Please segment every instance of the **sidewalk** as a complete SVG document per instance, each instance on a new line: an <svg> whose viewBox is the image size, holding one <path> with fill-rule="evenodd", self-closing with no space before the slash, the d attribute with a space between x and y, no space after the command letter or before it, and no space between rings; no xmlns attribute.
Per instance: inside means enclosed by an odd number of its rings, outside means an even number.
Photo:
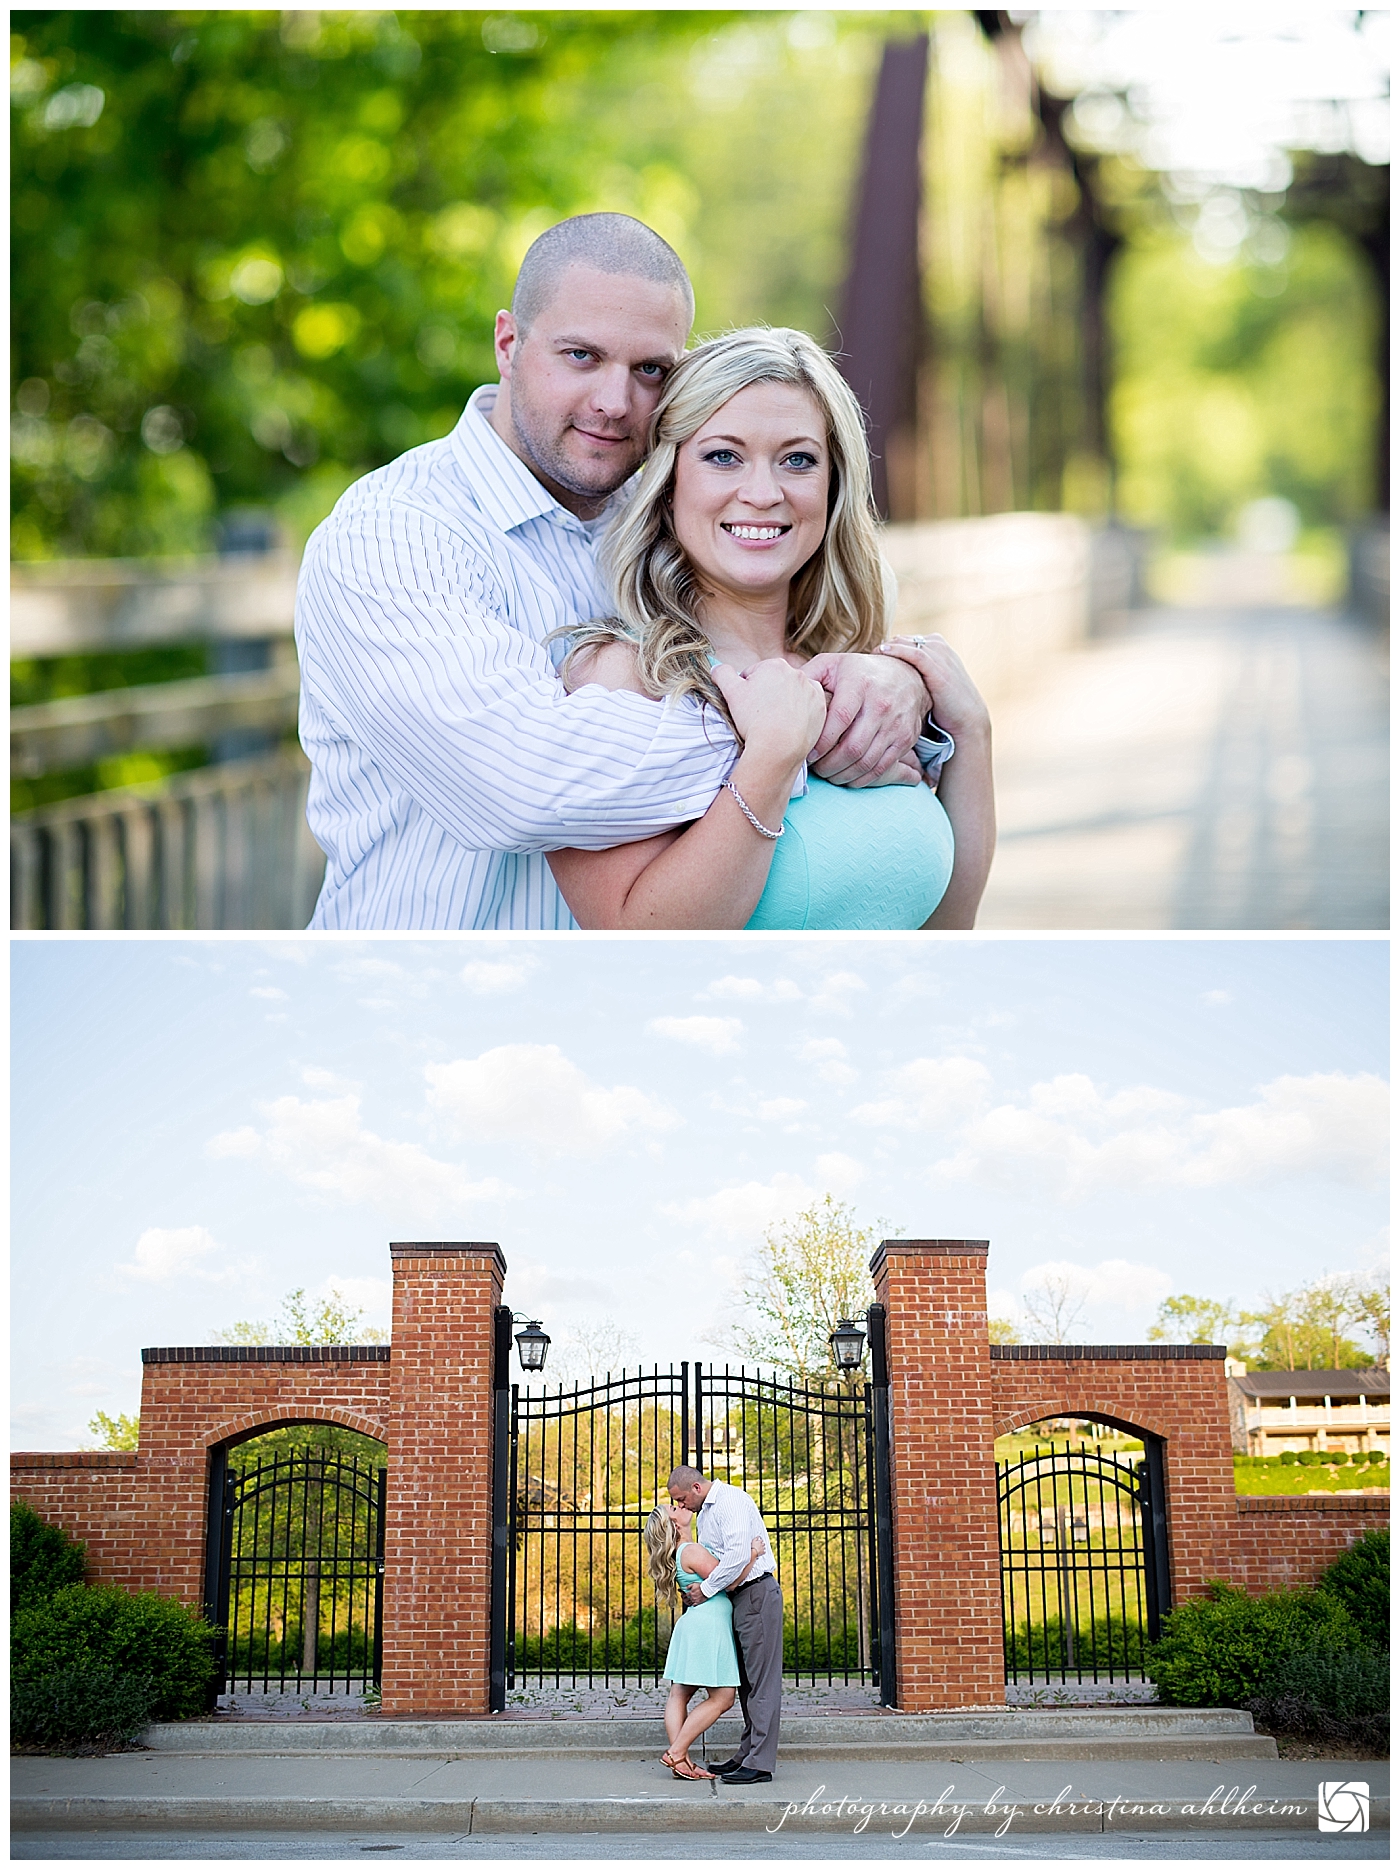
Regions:
<svg viewBox="0 0 1400 1870"><path fill-rule="evenodd" d="M1388 759L1385 634L1337 613L1297 608L1255 609L1159 609L1134 614L1120 632L1064 656L1029 691L998 711L994 724L999 826L999 849L978 923L982 928L1378 928L1388 926Z"/></svg>
<svg viewBox="0 0 1400 1870"><path fill-rule="evenodd" d="M376 1723L313 1734L316 1723L244 1728L236 1751L231 1727L182 1728L180 1745L208 1745L202 1753L165 1751L169 1728L153 1734L161 1748L94 1759L18 1758L11 1763L15 1831L340 1831L485 1834L733 1833L753 1838L875 1831L931 1838L962 1834L1301 1831L1317 1836L1318 1781L1369 1782L1373 1831L1388 1826L1388 1764L1292 1762L1230 1753L1241 1745L1266 1754L1274 1745L1236 1725L1196 1741L1197 1758L1005 1758L1036 1743L1018 1715L1008 1713L1003 1741L948 1740L941 1759L908 1757L909 1746L934 1746L893 1722L861 1722L873 1739L856 1756L824 1757L811 1738L794 1735L772 1784L743 1788L675 1782L656 1757L663 1741L650 1722L556 1722L528 1742L492 1723ZM1138 1712L1125 1739L1147 1747ZM1004 1757L965 1757L995 1745ZM485 1751L498 1743L517 1748L509 1754ZM1083 1753L1104 1746L1086 1736ZM248 1752L249 1735L267 1750Z"/></svg>

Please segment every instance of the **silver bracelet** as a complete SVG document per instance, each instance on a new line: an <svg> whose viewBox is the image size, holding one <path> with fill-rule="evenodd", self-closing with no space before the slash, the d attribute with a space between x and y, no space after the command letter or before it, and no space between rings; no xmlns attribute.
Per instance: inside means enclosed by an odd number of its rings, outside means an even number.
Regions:
<svg viewBox="0 0 1400 1870"><path fill-rule="evenodd" d="M778 840L784 833L785 825L775 830L766 827L755 815L731 780L727 779L723 783L724 788L732 795L747 820L763 837L772 841Z"/></svg>

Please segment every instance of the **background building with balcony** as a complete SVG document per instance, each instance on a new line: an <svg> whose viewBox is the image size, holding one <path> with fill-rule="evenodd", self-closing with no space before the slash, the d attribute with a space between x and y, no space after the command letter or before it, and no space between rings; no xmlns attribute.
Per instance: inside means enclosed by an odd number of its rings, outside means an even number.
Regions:
<svg viewBox="0 0 1400 1870"><path fill-rule="evenodd" d="M1278 1454L1287 1451L1389 1451L1390 1383L1387 1368L1345 1369L1228 1373L1232 1442L1237 1452L1253 1455Z"/></svg>

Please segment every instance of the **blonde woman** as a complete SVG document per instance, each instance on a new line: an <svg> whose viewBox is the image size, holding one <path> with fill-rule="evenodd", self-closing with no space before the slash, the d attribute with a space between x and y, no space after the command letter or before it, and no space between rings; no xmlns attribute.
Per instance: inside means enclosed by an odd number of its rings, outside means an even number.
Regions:
<svg viewBox="0 0 1400 1870"><path fill-rule="evenodd" d="M707 813L688 827L605 851L556 850L548 861L576 920L591 928L865 928L972 927L990 864L994 840L989 723L985 706L956 656L940 637L887 639L892 584L880 555L860 408L824 350L797 330L750 329L729 334L689 352L671 373L653 419L649 455L633 495L603 545L616 614L577 633L562 674L569 688L594 684L709 710L717 731L732 731L740 752L725 784ZM912 663L926 682L930 726L918 749L921 770L906 767L893 785L839 787L806 775L806 758L826 722L820 658L832 652L878 650Z"/></svg>
<svg viewBox="0 0 1400 1870"><path fill-rule="evenodd" d="M710 1780L715 1776L689 1759L688 1747L733 1706L740 1677L730 1598L723 1590L699 1605L687 1608L673 1629L663 1673L671 1685L664 1712L669 1745L661 1760L677 1779ZM659 1598L674 1601L688 1586L698 1584L714 1570L719 1559L704 1546L688 1540L691 1510L674 1502L653 1509L644 1528L647 1568ZM734 1583L740 1583L766 1548L763 1538L752 1539L750 1560ZM706 1688L706 1699L691 1713L690 1702L700 1688Z"/></svg>

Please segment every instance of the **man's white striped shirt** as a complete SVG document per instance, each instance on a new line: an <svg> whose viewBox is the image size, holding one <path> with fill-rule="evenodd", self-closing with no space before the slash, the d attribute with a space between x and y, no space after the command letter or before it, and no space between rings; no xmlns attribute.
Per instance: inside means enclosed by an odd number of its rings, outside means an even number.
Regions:
<svg viewBox="0 0 1400 1870"><path fill-rule="evenodd" d="M329 861L312 928L562 929L576 927L542 853L567 846L599 849L653 834L704 814L738 754L727 723L689 698L663 703L591 686L566 695L555 670L565 648L544 641L551 630L604 614L607 606L594 563L599 520L586 524L560 507L486 420L496 389L476 391L452 433L355 482L308 542L297 591L297 637L301 666L300 738L313 764L307 818Z"/></svg>
<svg viewBox="0 0 1400 1870"><path fill-rule="evenodd" d="M702 1595L710 1597L732 1584L750 1558L752 1538L760 1536L765 1540L765 1550L755 1561L745 1582L775 1572L772 1546L757 1507L749 1495L741 1489L717 1480L712 1482L697 1519L697 1539L717 1556L720 1562L701 1586Z"/></svg>

